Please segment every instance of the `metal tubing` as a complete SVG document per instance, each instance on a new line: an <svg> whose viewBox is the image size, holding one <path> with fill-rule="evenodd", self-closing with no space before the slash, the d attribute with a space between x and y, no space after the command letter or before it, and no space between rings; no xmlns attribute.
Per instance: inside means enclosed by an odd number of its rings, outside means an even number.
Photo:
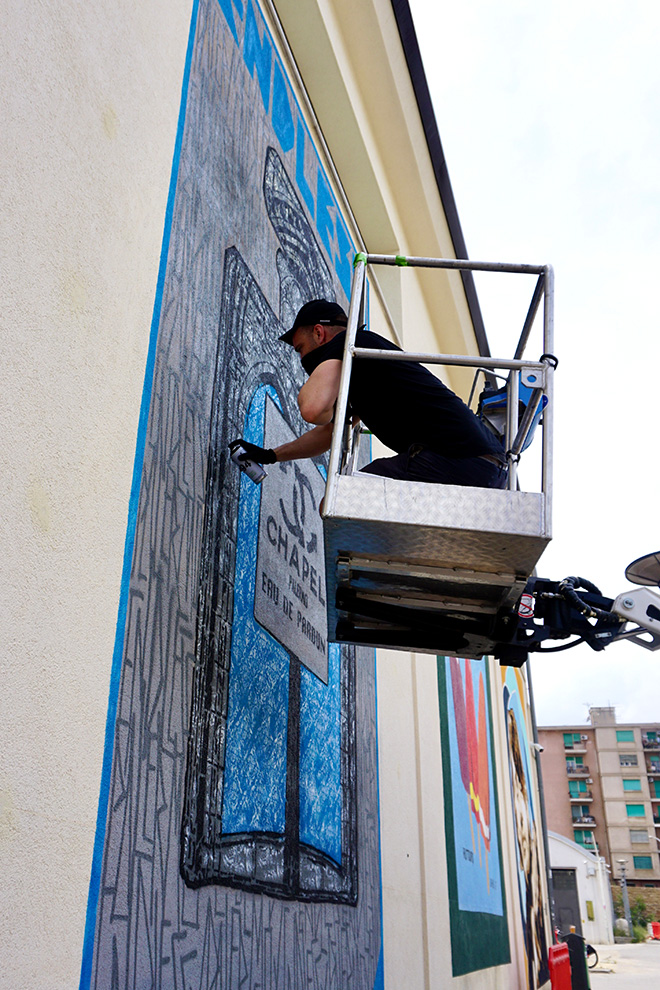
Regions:
<svg viewBox="0 0 660 990"><path fill-rule="evenodd" d="M533 323L537 313L544 290L544 274L540 274L537 281L527 315L516 350L514 354L514 358L521 359L530 335Z"/></svg>
<svg viewBox="0 0 660 990"><path fill-rule="evenodd" d="M518 456L521 452L528 434L540 400L543 394L543 389L539 388L533 390L518 429L518 431L511 447L511 451L514 456Z"/></svg>
<svg viewBox="0 0 660 990"><path fill-rule="evenodd" d="M439 268L454 270L505 272L542 275L546 270L546 266L511 263L504 263L471 261L467 259L443 259L420 257L407 257L402 260L401 256L368 254L367 259L368 264L380 264L401 267L416 267Z"/></svg>
<svg viewBox="0 0 660 990"><path fill-rule="evenodd" d="M546 374L545 391L548 401L543 414L542 482L542 490L545 500L545 519L546 535L552 537L552 520L551 515L553 491L553 419L554 367L552 362L548 361ZM548 265L545 270L544 315L544 354L554 355L554 272L552 266Z"/></svg>
<svg viewBox="0 0 660 990"><path fill-rule="evenodd" d="M344 440L352 362L354 358L395 361L410 361L422 364L508 370L506 444L509 467L508 488L513 491L517 486L517 462L531 424L540 395L546 394L548 402L543 412L542 486L545 503L545 535L551 536L553 412L553 362L547 359L537 362L526 361L522 358L542 296L544 301L543 322L544 355L552 355L554 344L553 308L554 304L554 273L552 267L501 263L471 262L466 259L403 258L392 255L367 255L365 260L356 261L354 270L341 375L335 413L335 424L331 445L323 515L333 512L342 452L346 448L352 463L357 455L357 444ZM355 346L357 328L365 321L366 289L366 267L368 263L384 265L535 274L539 275L514 358L509 360L488 357L366 349ZM535 390L519 425L519 372L534 371L539 377L540 387Z"/></svg>
<svg viewBox="0 0 660 990"><path fill-rule="evenodd" d="M515 490L517 478L517 457L512 450L513 438L517 436L518 430L519 378L519 372L515 370L510 374L507 386L507 418L505 440L505 446L509 469L508 486L509 490Z"/></svg>
<svg viewBox="0 0 660 990"><path fill-rule="evenodd" d="M410 361L425 364L440 364L450 366L456 366L516 370L532 370L543 376L548 366L545 362L535 362L511 359L501 359L488 357L441 354L431 354L423 352L412 352L370 349L355 347L352 350L353 357L393 361Z"/></svg>
<svg viewBox="0 0 660 990"><path fill-rule="evenodd" d="M337 483L348 400L354 344L358 325L359 315L363 310L363 297L365 290L365 282L366 266L364 261L358 261L354 270L343 359L338 394L335 409L335 422L330 451L323 515L324 517L333 505Z"/></svg>

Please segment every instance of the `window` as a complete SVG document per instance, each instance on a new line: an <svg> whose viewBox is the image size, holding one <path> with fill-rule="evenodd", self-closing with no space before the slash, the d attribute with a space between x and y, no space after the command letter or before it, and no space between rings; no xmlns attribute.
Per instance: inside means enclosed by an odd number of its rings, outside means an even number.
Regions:
<svg viewBox="0 0 660 990"><path fill-rule="evenodd" d="M588 805L575 805L571 807L573 821L574 820L581 817L590 815L590 810Z"/></svg>
<svg viewBox="0 0 660 990"><path fill-rule="evenodd" d="M636 870L652 870L653 867L652 862L652 856L633 856L633 865Z"/></svg>
<svg viewBox="0 0 660 990"><path fill-rule="evenodd" d="M569 793L571 797L579 797L580 795L587 794L587 784L585 780L569 780Z"/></svg>
<svg viewBox="0 0 660 990"><path fill-rule="evenodd" d="M634 730L617 730L616 733L617 743L630 742L634 742Z"/></svg>
<svg viewBox="0 0 660 990"><path fill-rule="evenodd" d="M651 786L652 796L656 798L660 798L660 781L651 781Z"/></svg>
<svg viewBox="0 0 660 990"><path fill-rule="evenodd" d="M636 844L648 844L649 840L649 835L647 829L629 829L631 843Z"/></svg>
<svg viewBox="0 0 660 990"><path fill-rule="evenodd" d="M624 754L619 754L620 767L629 767L638 765L638 758L636 754L630 753Z"/></svg>
<svg viewBox="0 0 660 990"><path fill-rule="evenodd" d="M578 733L572 733L563 733L564 745L565 748L570 749L577 745L579 746L581 742L581 735Z"/></svg>
<svg viewBox="0 0 660 990"><path fill-rule="evenodd" d="M594 843L593 832L589 829L576 829L574 832L574 839L576 843L585 846L593 847Z"/></svg>
<svg viewBox="0 0 660 990"><path fill-rule="evenodd" d="M639 779L629 778L631 779L623 779L623 791L641 791L641 780Z"/></svg>
<svg viewBox="0 0 660 990"><path fill-rule="evenodd" d="M571 756L566 758L566 764L569 771L573 768L577 766L583 766L584 762L584 756Z"/></svg>
<svg viewBox="0 0 660 990"><path fill-rule="evenodd" d="M626 812L628 817L645 817L645 810L643 804L626 804Z"/></svg>

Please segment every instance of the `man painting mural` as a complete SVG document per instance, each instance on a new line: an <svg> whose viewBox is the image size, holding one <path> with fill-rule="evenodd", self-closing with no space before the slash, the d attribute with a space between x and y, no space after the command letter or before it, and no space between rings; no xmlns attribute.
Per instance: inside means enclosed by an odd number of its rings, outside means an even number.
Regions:
<svg viewBox="0 0 660 990"><path fill-rule="evenodd" d="M360 420L385 445L396 452L394 456L378 458L362 469L366 473L403 480L502 489L506 487L507 475L506 460L502 444L451 390L419 363L411 361L364 360L357 360L353 366L349 394L349 410L355 421ZM297 396L301 416L315 427L293 441L268 450L241 440L246 458L265 464L318 456L330 449L334 422L335 403L338 395L347 322L345 311L337 304L320 298L307 303L299 310L292 327L279 339L295 348L309 377ZM371 331L357 329L356 345L364 349L402 350L393 343Z"/></svg>

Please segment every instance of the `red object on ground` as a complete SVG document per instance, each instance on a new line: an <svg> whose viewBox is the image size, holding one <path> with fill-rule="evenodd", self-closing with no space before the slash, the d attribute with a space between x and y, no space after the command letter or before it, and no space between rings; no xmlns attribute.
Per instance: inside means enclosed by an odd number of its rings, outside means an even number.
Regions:
<svg viewBox="0 0 660 990"><path fill-rule="evenodd" d="M651 925L653 933L653 940L660 940L660 922L652 922Z"/></svg>
<svg viewBox="0 0 660 990"><path fill-rule="evenodd" d="M564 943L560 943L550 947L549 952L549 966L552 990L571 990L572 982L568 946Z"/></svg>

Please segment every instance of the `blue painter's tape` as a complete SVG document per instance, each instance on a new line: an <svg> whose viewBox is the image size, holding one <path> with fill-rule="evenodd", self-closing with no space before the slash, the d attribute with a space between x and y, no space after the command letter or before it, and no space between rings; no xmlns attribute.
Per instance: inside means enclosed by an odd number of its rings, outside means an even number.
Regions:
<svg viewBox="0 0 660 990"><path fill-rule="evenodd" d="M83 944L80 984L80 990L88 990L91 981L97 911L98 907L115 734L115 728L123 652L130 578L149 412L153 385L153 376L165 278L170 242L174 206L186 112L192 54L198 14L199 0L193 0L193 4L182 86L182 92L166 211L162 244L137 433L134 465L129 504L115 640L111 671L99 800Z"/></svg>

